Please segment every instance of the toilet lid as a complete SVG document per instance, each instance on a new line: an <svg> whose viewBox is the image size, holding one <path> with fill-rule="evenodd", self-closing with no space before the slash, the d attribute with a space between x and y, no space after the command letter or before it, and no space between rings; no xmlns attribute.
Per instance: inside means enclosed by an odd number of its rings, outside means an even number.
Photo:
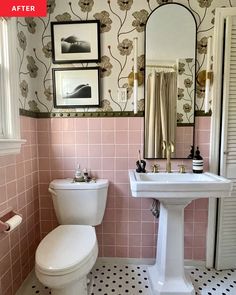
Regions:
<svg viewBox="0 0 236 295"><path fill-rule="evenodd" d="M58 274L67 273L79 267L81 263L82 263L89 259L97 250L97 242L95 230L92 226L84 225L60 225L48 234L40 243L36 251L36 265L42 272L50 274L51 273L55 275Z"/></svg>

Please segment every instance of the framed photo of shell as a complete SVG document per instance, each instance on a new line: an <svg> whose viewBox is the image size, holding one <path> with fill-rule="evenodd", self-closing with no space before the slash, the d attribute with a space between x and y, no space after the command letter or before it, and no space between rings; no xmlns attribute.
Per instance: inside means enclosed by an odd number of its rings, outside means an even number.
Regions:
<svg viewBox="0 0 236 295"><path fill-rule="evenodd" d="M75 67L71 68L56 68L52 69L53 85L53 92L54 108L69 108L92 107L100 107L100 98L99 75L99 67L90 67L78 68Z"/></svg>
<svg viewBox="0 0 236 295"><path fill-rule="evenodd" d="M98 20L92 20L90 21L80 21L58 22L52 22L51 25L52 49L52 57L53 63L58 64L67 63L100 62L100 37L99 30L100 26Z"/></svg>

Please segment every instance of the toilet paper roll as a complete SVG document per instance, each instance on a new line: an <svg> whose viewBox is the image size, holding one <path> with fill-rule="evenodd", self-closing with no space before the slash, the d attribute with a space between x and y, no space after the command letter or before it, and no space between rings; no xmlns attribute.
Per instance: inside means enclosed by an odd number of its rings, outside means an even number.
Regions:
<svg viewBox="0 0 236 295"><path fill-rule="evenodd" d="M16 228L22 221L22 217L19 215L15 215L9 219L5 222L9 227L8 230L4 231L6 232L8 232L6 233L10 232Z"/></svg>

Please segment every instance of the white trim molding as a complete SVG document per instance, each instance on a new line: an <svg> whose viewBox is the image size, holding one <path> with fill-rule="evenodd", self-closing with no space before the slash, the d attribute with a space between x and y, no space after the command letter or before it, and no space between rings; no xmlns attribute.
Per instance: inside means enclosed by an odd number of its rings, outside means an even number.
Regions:
<svg viewBox="0 0 236 295"><path fill-rule="evenodd" d="M210 149L209 160L210 172L218 174L219 165L220 147L221 125L220 119L221 117L222 89L223 60L224 28L224 24L227 17L228 16L236 15L236 7L232 7L228 8L216 8L215 15L215 23L213 37L213 66L214 80L212 88L212 97L214 98L212 101L211 134L210 135ZM206 267L210 268L214 266L215 252L216 224L217 204L217 200L213 198L209 198L208 219L207 239L206 260Z"/></svg>
<svg viewBox="0 0 236 295"><path fill-rule="evenodd" d="M16 39L17 41L17 31L16 18L10 18L6 19L0 18L0 42L2 45L0 49L0 128L1 126L0 135L0 155L6 155L19 153L21 148L21 144L26 142L20 138L20 125L18 91L19 91L18 66L17 54L16 50L17 46Z"/></svg>
<svg viewBox="0 0 236 295"><path fill-rule="evenodd" d="M21 145L25 143L26 141L27 140L17 139L0 139L0 156L8 155L12 154L16 154L20 153L21 147Z"/></svg>

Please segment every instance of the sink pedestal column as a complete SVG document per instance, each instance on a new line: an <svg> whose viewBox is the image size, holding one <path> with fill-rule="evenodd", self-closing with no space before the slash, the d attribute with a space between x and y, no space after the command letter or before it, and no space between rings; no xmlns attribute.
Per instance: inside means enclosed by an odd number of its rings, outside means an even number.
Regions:
<svg viewBox="0 0 236 295"><path fill-rule="evenodd" d="M158 235L157 252L156 262L154 266L149 267L149 275L153 291L153 295L194 295L195 293L194 288L189 278L186 276L184 268L184 209L193 199L160 199L160 214Z"/></svg>

